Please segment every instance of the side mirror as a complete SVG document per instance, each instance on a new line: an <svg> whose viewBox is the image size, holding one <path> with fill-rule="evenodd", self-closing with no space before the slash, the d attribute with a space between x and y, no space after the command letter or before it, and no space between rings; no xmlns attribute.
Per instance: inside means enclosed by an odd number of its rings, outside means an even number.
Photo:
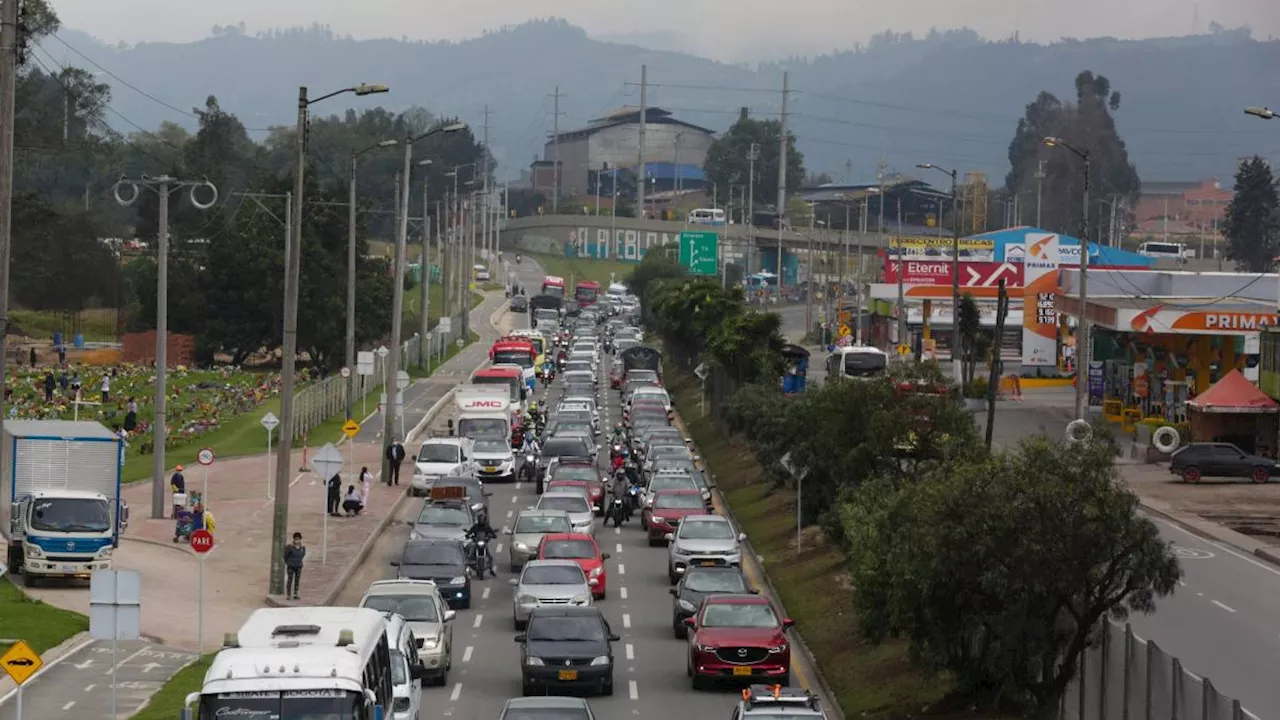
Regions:
<svg viewBox="0 0 1280 720"><path fill-rule="evenodd" d="M602 561L610 559L611 555L610 553L602 553L601 556Z"/></svg>
<svg viewBox="0 0 1280 720"><path fill-rule="evenodd" d="M685 618L682 622L683 625L690 628L696 628L696 619L692 617L688 617L690 618Z"/></svg>
<svg viewBox="0 0 1280 720"><path fill-rule="evenodd" d="M200 696L200 692L193 692L186 695L184 703L186 708L194 710L195 705L199 703Z"/></svg>
<svg viewBox="0 0 1280 720"><path fill-rule="evenodd" d="M401 564L399 560L391 560L389 564L392 567L400 567Z"/></svg>
<svg viewBox="0 0 1280 720"><path fill-rule="evenodd" d="M414 681L421 680L425 675L425 670L418 664L414 663L409 665L409 673L410 679Z"/></svg>
<svg viewBox="0 0 1280 720"><path fill-rule="evenodd" d="M663 537L664 540L668 542L672 542L674 539L674 534L672 533L666 533Z"/></svg>
<svg viewBox="0 0 1280 720"><path fill-rule="evenodd" d="M453 621L456 617L457 613L453 610L446 610L444 614L444 621L449 622Z"/></svg>
<svg viewBox="0 0 1280 720"><path fill-rule="evenodd" d="M678 594L678 588L668 588L668 593L673 596L677 596Z"/></svg>
<svg viewBox="0 0 1280 720"><path fill-rule="evenodd" d="M514 642L522 644L526 642L527 636L524 634L519 634L514 637Z"/></svg>
<svg viewBox="0 0 1280 720"><path fill-rule="evenodd" d="M595 587L599 585L599 581L595 578L592 578L588 580L588 585L591 587Z"/></svg>
<svg viewBox="0 0 1280 720"><path fill-rule="evenodd" d="M738 536L738 541L741 542L745 542L747 539L747 535L744 533L740 533Z"/></svg>
<svg viewBox="0 0 1280 720"><path fill-rule="evenodd" d="M621 637L615 634L610 634L608 638L610 642L616 642L620 641Z"/></svg>
<svg viewBox="0 0 1280 720"><path fill-rule="evenodd" d="M493 493L491 492L487 492L487 491L483 493L484 495L484 497L492 497Z"/></svg>
<svg viewBox="0 0 1280 720"><path fill-rule="evenodd" d="M519 583L519 580L515 578L512 578L508 580L509 584L509 585L513 587L517 587Z"/></svg>
<svg viewBox="0 0 1280 720"><path fill-rule="evenodd" d="M510 528L506 528L504 527L502 531L503 533L504 534L509 536L512 535L512 531Z"/></svg>
<svg viewBox="0 0 1280 720"><path fill-rule="evenodd" d="M760 590L757 588L748 588L748 592L751 594L756 595L760 594Z"/></svg>
<svg viewBox="0 0 1280 720"><path fill-rule="evenodd" d="M416 454L411 456L411 461L416 462L417 460L417 456Z"/></svg>
<svg viewBox="0 0 1280 720"><path fill-rule="evenodd" d="M788 628L795 626L795 621L790 618L785 618L782 623L783 627Z"/></svg>
<svg viewBox="0 0 1280 720"><path fill-rule="evenodd" d="M692 460L696 462L701 460L701 456L697 454L693 454L692 456Z"/></svg>

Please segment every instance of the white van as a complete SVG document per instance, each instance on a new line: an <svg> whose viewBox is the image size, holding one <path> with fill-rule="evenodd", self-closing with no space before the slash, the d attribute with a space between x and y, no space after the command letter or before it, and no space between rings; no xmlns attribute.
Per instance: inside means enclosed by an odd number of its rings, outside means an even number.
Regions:
<svg viewBox="0 0 1280 720"><path fill-rule="evenodd" d="M716 208L698 208L689 213L687 220L687 224L722 226L726 224L726 214L724 210Z"/></svg>
<svg viewBox="0 0 1280 720"><path fill-rule="evenodd" d="M392 720L416 720L421 707L422 693L422 672L413 672L411 668L421 668L421 663L418 657L417 643L404 617L394 613L387 613L387 635L390 647L390 655L393 692Z"/></svg>
<svg viewBox="0 0 1280 720"><path fill-rule="evenodd" d="M1138 254L1146 257L1178 259L1192 259L1196 257L1196 251L1189 249L1184 243L1162 242L1145 242L1138 248Z"/></svg>

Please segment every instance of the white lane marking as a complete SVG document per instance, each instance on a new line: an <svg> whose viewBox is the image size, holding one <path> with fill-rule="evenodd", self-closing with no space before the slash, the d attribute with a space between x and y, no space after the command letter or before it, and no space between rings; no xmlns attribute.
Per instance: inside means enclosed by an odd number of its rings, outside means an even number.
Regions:
<svg viewBox="0 0 1280 720"><path fill-rule="evenodd" d="M621 534L621 530L620 527L615 527L615 533L616 535L620 535Z"/></svg>
<svg viewBox="0 0 1280 720"><path fill-rule="evenodd" d="M1230 613L1235 613L1236 610L1216 600L1212 600L1211 603Z"/></svg>
<svg viewBox="0 0 1280 720"><path fill-rule="evenodd" d="M489 597L491 591L491 587L485 586L482 592L482 600L487 600Z"/></svg>
<svg viewBox="0 0 1280 720"><path fill-rule="evenodd" d="M84 688L85 693L86 692L91 692L96 686L96 684L90 684Z"/></svg>
<svg viewBox="0 0 1280 720"><path fill-rule="evenodd" d="M114 667L107 670L105 674L110 675L117 671L122 667L133 659L144 653L148 652L148 648L145 647L128 656Z"/></svg>
<svg viewBox="0 0 1280 720"><path fill-rule="evenodd" d="M500 553L499 554L503 551L504 545L503 543L499 543L496 547L496 553Z"/></svg>
<svg viewBox="0 0 1280 720"><path fill-rule="evenodd" d="M629 694L629 698L634 701L638 699L638 689L637 682L633 680L628 681Z"/></svg>
<svg viewBox="0 0 1280 720"><path fill-rule="evenodd" d="M628 598L628 593L626 587L621 587L619 590L619 595L620 599L625 600Z"/></svg>
<svg viewBox="0 0 1280 720"><path fill-rule="evenodd" d="M624 628L629 629L631 628L631 615L624 613L622 616Z"/></svg>
<svg viewBox="0 0 1280 720"><path fill-rule="evenodd" d="M473 624L473 628L480 628L481 624L482 624L483 614L477 614L474 620Z"/></svg>
<svg viewBox="0 0 1280 720"><path fill-rule="evenodd" d="M514 513L514 510L508 510L505 517L509 518L513 517Z"/></svg>
<svg viewBox="0 0 1280 720"><path fill-rule="evenodd" d="M1254 565L1276 576L1280 576L1280 570L1248 556L1237 552L1230 548L1220 543L1208 540L1179 526L1175 523L1148 515L1148 517L1164 525L1196 539L1201 542Z"/></svg>
<svg viewBox="0 0 1280 720"><path fill-rule="evenodd" d="M457 702L460 696L462 689L462 683L458 682L460 683L455 683L450 696L450 702Z"/></svg>
<svg viewBox="0 0 1280 720"><path fill-rule="evenodd" d="M474 646L467 646L464 651L462 659L463 663L470 662L474 650Z"/></svg>
<svg viewBox="0 0 1280 720"><path fill-rule="evenodd" d="M625 565L620 563L617 566L617 571L619 575L624 575L625 573Z"/></svg>
<svg viewBox="0 0 1280 720"><path fill-rule="evenodd" d="M616 546L616 552L620 554L623 550L623 546L621 543L617 543Z"/></svg>
<svg viewBox="0 0 1280 720"><path fill-rule="evenodd" d="M522 483L518 482L514 484L514 489L519 491L522 487Z"/></svg>
<svg viewBox="0 0 1280 720"><path fill-rule="evenodd" d="M61 709L65 711L68 710L76 704L76 701L73 700L66 703Z"/></svg>
<svg viewBox="0 0 1280 720"><path fill-rule="evenodd" d="M517 502L518 498L517 496L513 495L511 497L511 501L513 504Z"/></svg>
<svg viewBox="0 0 1280 720"><path fill-rule="evenodd" d="M626 660L630 661L634 660L634 646L630 643L625 644L625 650Z"/></svg>

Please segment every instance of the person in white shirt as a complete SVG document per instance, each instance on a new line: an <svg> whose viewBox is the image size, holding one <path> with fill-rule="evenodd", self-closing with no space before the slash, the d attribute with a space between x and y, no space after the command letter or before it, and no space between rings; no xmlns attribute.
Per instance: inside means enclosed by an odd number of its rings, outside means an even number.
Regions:
<svg viewBox="0 0 1280 720"><path fill-rule="evenodd" d="M111 377L109 374L105 374L102 379L100 388L101 390L101 400L103 404L109 403L109 398L111 386Z"/></svg>

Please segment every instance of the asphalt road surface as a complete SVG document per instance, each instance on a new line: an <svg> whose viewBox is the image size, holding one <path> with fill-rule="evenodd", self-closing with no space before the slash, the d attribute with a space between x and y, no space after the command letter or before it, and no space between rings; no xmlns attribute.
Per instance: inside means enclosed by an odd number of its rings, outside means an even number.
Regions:
<svg viewBox="0 0 1280 720"><path fill-rule="evenodd" d="M686 663L686 641L674 639L671 629L672 605L666 573L667 549L649 547L636 518L619 529L597 526L596 537L603 551L612 554L606 565L608 598L597 603L621 641L614 644L616 695L588 699L596 716L605 720L663 715L677 710L683 717L727 717L738 698L734 689L694 692L684 670ZM505 562L508 538L502 535L493 546L498 577L474 582L472 609L460 611L454 623L453 669L446 687L424 689L424 704L433 717L496 718L507 699L521 695L519 653L514 638L511 577ZM395 576L389 562L398 556L421 502L408 502L387 532L379 539L366 565L337 600L342 604L355 604L370 581ZM490 508L495 530L510 523L518 511L536 502L532 486L517 484L491 484ZM602 390L602 428L610 428L619 416L618 395L605 386ZM797 667L795 681L807 685L813 671ZM439 415L432 429L443 428L453 411ZM609 453L601 449L602 474ZM607 378L608 360L602 363L601 378ZM560 390L553 384L549 394L553 401ZM537 270L520 268L518 272L534 274Z"/></svg>
<svg viewBox="0 0 1280 720"><path fill-rule="evenodd" d="M118 718L130 718L176 672L195 659L193 654L139 641L118 642L114 654L110 642L92 640L43 670L23 687L23 720L54 718L61 720L103 720L111 717L111 689L114 669ZM0 699L0 720L18 720L16 692Z"/></svg>

